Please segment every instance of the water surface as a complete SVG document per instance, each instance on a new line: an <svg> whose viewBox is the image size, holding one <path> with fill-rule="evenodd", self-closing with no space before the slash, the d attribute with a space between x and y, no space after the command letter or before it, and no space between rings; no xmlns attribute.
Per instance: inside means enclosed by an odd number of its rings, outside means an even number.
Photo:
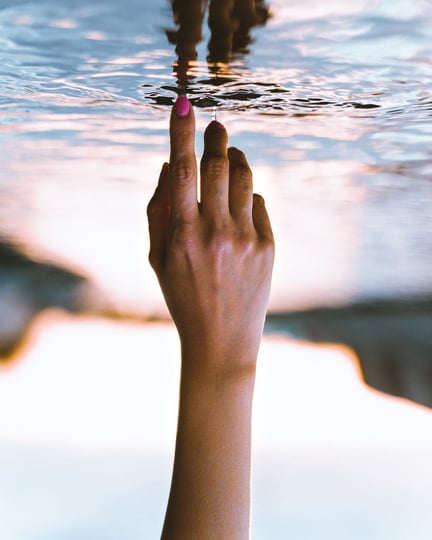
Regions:
<svg viewBox="0 0 432 540"><path fill-rule="evenodd" d="M169 109L179 91L186 91L198 110L198 128L202 132L216 106L219 119L227 125L232 143L246 150L254 167L256 189L266 197L274 225L278 250L270 309L282 310L341 304L357 300L409 297L431 293L432 234L430 141L432 105L431 14L429 2L358 2L352 7L343 2L271 2L272 16L265 25L253 29L248 53L234 55L228 64L207 65L209 31L204 21L202 41L197 45L197 59L191 63L187 82L177 83L175 47L168 42L165 30L175 30L170 4L140 1L87 3L77 0L54 4L48 0L36 3L2 1L0 10L1 46L0 105L2 152L0 166L0 233L58 261L67 260L91 276L121 308L148 314L163 313L163 305L146 261L147 242L144 209L168 150L167 129Z"/></svg>
<svg viewBox="0 0 432 540"><path fill-rule="evenodd" d="M147 262L148 241L145 208L168 150L167 128L170 109L179 92L186 92L196 107L199 152L202 148L201 134L216 107L218 117L227 127L233 144L245 150L254 169L255 189L265 196L275 231L277 254L268 326L312 339L347 343L368 360L368 375L379 372L381 388L430 403L430 298L432 294L432 175L430 142L432 105L432 12L429 0L333 1L271 1L271 19L251 30L252 40L226 62L207 61L210 32L205 21L195 57L186 71L168 38L176 30L170 3L145 0L0 1L0 239L17 245L0 252L0 335L16 341L35 313L47 307L72 308L87 275L101 295L97 301L89 288L74 309L135 317L167 316L159 289ZM0 366L0 522L11 540L70 538L134 538L158 535L166 501L175 428L178 357L174 328L74 319L42 315L12 370ZM425 540L431 536L430 411L364 389L352 353L334 353L269 337L264 340L255 404L254 529L257 538ZM315 310L291 317L286 311Z"/></svg>

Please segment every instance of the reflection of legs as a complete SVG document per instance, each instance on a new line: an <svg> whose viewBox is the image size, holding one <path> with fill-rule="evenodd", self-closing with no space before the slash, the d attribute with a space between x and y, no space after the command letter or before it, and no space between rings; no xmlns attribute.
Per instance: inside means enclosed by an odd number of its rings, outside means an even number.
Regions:
<svg viewBox="0 0 432 540"><path fill-rule="evenodd" d="M233 43L232 48L233 52L247 52L246 48L252 41L250 31L254 26L265 25L270 16L269 8L268 7L263 0L236 0L234 5L233 16L238 22L233 38Z"/></svg>
<svg viewBox="0 0 432 540"><path fill-rule="evenodd" d="M249 29L256 25L263 24L266 22L269 16L269 11L263 0L235 0L233 12L234 18L238 19L240 26Z"/></svg>
<svg viewBox="0 0 432 540"><path fill-rule="evenodd" d="M221 62L228 63L232 50L232 41L235 28L235 23L233 17L234 0L222 0L214 1L210 2L208 23L211 31L211 37L208 45L209 53L208 61L213 62Z"/></svg>
<svg viewBox="0 0 432 540"><path fill-rule="evenodd" d="M196 45L202 40L202 24L207 4L207 0L172 0L172 6L174 22L178 26L178 30L174 31L166 31L169 42L176 45L176 51L179 61L179 65L186 64L191 60L195 60L197 57Z"/></svg>
<svg viewBox="0 0 432 540"><path fill-rule="evenodd" d="M209 63L229 63L233 52L247 53L247 46L252 40L249 32L254 26L265 24L270 15L265 0L210 0L208 22L211 34L208 46L209 53L208 58ZM178 26L177 30L167 30L166 33L170 43L175 44L178 58L178 65L175 70L180 81L187 82L187 71L189 67L189 62L197 58L196 46L202 40L202 26L208 0L171 0L174 22Z"/></svg>
<svg viewBox="0 0 432 540"><path fill-rule="evenodd" d="M209 25L211 32L211 36L208 47L209 51L208 61L213 62L223 62L228 63L233 52L245 52L246 47L251 41L250 31L254 26L265 24L269 17L269 10L263 0L214 0L210 2L209 13Z"/></svg>

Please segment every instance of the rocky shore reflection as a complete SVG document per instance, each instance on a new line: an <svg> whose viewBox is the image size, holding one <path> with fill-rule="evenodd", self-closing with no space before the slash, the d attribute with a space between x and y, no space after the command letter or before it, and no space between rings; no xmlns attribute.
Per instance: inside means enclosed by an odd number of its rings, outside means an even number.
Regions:
<svg viewBox="0 0 432 540"><path fill-rule="evenodd" d="M339 308L323 308L301 312L270 315L267 320L267 329L270 333L280 331L318 343L340 343L349 346L357 355L365 383L383 392L408 399L425 406L432 407L432 298L421 299L366 302Z"/></svg>
<svg viewBox="0 0 432 540"><path fill-rule="evenodd" d="M57 264L46 262L38 261L27 255L17 246L5 240L0 240L0 363L8 360L14 355L21 344L25 342L28 332L37 316L47 309L59 309L72 313L82 313L96 310L96 306L100 307L95 287L83 276Z"/></svg>
<svg viewBox="0 0 432 540"><path fill-rule="evenodd" d="M357 355L364 380L369 385L383 392L408 399L432 409L432 341L430 331L432 327L432 298L396 301L366 302L339 308L320 308L298 312L270 313L267 318L265 331L269 334L283 333L320 344L339 343L350 347ZM127 320L147 320L127 313L116 313L101 296L94 285L84 276L58 265L35 260L9 242L1 241L0 246L0 363L10 360L25 341L32 324L42 312L54 308L78 314L91 314L110 319L115 318Z"/></svg>

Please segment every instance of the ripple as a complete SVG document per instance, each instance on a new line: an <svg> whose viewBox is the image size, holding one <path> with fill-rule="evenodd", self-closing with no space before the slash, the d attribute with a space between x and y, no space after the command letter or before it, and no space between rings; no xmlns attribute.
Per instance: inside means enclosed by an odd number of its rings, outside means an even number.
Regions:
<svg viewBox="0 0 432 540"><path fill-rule="evenodd" d="M430 149L432 102L432 14L428 1L399 0L397 13L391 0L377 2L333 0L323 3L316 0L270 1L273 16L264 27L253 29L248 54L236 54L229 63L207 61L209 29L204 25L202 41L197 44L197 57L187 65L178 60L164 30L173 26L171 12L151 0L96 0L89 5L85 0L43 1L6 0L0 9L0 131L3 153L0 160L0 190L3 212L0 218L0 230L19 238L34 234L57 251L75 250L79 261L83 249L98 275L110 266L111 246L107 247L103 265L90 247L82 248L82 233L76 233L81 206L86 204L86 227L102 244L105 231L96 233L98 219L110 225L114 211L117 222L109 226L114 238L121 222L124 236L136 234L127 223L143 223L143 200L152 193L155 175L168 150L167 123L170 109L179 93L187 93L197 110L198 130L203 130L215 106L220 119L228 126L233 143L245 149L253 162L257 189L264 194L273 213L281 253L292 253L297 262L289 277L296 287L288 292L298 299L307 293L324 302L331 290L343 290L344 294L417 289L416 282L430 291L430 247L431 153ZM277 290L288 303L286 269L293 261L285 261ZM404 268L399 274L374 266L376 251L389 261L388 268ZM327 268L324 278L316 276L314 253L319 253ZM100 203L101 192L112 202L104 211ZM342 275L334 276L335 260L339 262ZM130 204L137 213L131 218Z"/></svg>
<svg viewBox="0 0 432 540"><path fill-rule="evenodd" d="M216 106L222 110L237 111L253 110L265 113L304 115L326 114L376 117L378 112L393 115L422 113L429 110L428 105L412 103L413 79L399 77L404 73L410 74L421 65L423 80L417 82L417 91L429 87L432 80L430 49L425 38L427 31L424 21L417 16L413 21L420 23L415 31L412 26L413 16L408 20L395 20L387 16L373 17L367 10L357 18L347 16L346 10L341 11L341 19L313 20L304 9L288 10L293 20L277 19L279 6L276 1L273 28L268 32L261 30L251 71L247 59L238 58L229 65L214 65L198 61L191 64L186 85L176 84L173 52L162 34L156 35L153 28L144 40L141 32L125 37L125 15L113 6L97 4L91 12L81 5L72 18L66 7L49 12L50 2L45 1L29 15L22 5L0 11L0 26L4 32L0 88L0 106L4 108L79 107L98 106L104 103L120 108L146 104L170 108L178 92L187 92L196 107L204 108ZM394 39L399 50L410 51L411 59L391 58L389 50L394 54ZM285 51L284 62L273 51L275 42ZM399 81L388 77L387 65L398 71ZM159 11L153 10L156 21L167 21ZM393 97L391 104L381 97L385 92ZM121 16L116 25L109 26L115 18ZM52 81L58 81L57 90L53 89ZM92 34L95 40L81 39Z"/></svg>

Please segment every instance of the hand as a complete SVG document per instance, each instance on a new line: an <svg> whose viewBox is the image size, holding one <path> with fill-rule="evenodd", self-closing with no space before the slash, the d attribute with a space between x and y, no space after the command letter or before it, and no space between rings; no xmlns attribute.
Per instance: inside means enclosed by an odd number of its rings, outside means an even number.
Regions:
<svg viewBox="0 0 432 540"><path fill-rule="evenodd" d="M197 201L197 169L194 150L195 119L191 105L185 97L179 97L172 112L170 125L171 145L170 163L163 166L158 186L148 208L151 249L149 259L157 275L169 309L179 332L182 346L182 368L178 424L174 465L170 495L162 535L163 540L229 538L245 540L250 536L250 475L251 415L256 361L269 293L274 252L273 236L263 199L252 193L252 176L244 154L235 148L227 149L227 132L221 124L213 122L206 128L201 166L201 202Z"/></svg>
<svg viewBox="0 0 432 540"><path fill-rule="evenodd" d="M183 350L205 353L206 361L216 367L231 369L243 368L256 360L268 299L274 255L273 235L263 198L252 193L252 174L244 154L235 148L227 148L227 132L219 122L213 122L207 127L204 138L204 152L201 162L201 203L197 199L197 168L194 149L195 119L191 105L185 97L179 97L171 114L170 126L171 148L170 163L163 166L158 185L148 207L148 214L151 246L149 260L156 273L170 312L179 332Z"/></svg>

